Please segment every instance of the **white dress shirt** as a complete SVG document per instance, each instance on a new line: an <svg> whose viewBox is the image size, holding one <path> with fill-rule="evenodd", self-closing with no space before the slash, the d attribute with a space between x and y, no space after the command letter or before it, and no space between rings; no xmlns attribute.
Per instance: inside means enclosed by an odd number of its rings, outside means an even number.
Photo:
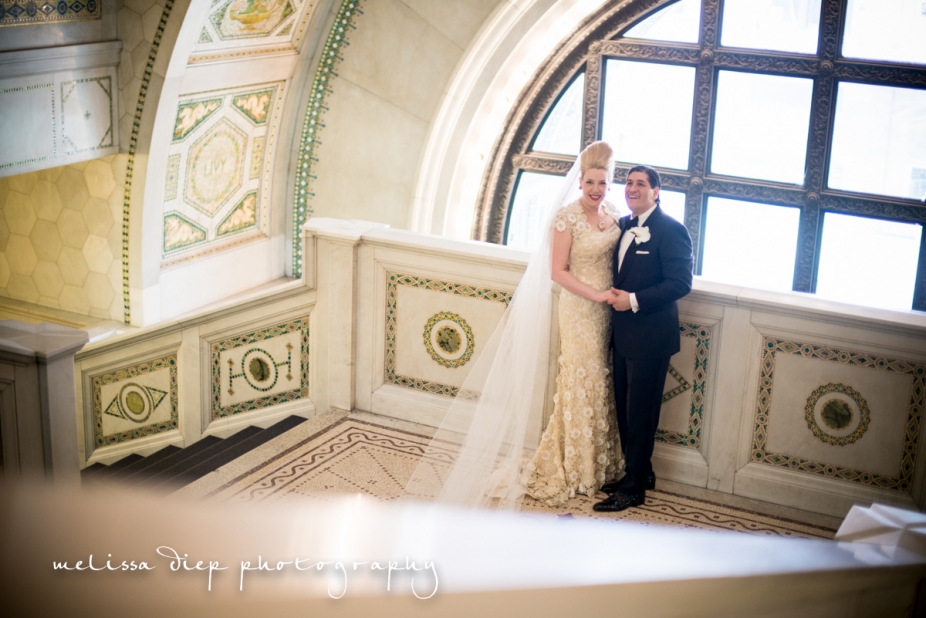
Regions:
<svg viewBox="0 0 926 618"><path fill-rule="evenodd" d="M625 256L631 245L635 239L634 235L625 232L621 238L621 243L619 248L618 265L618 271L621 267ZM650 214L654 211L658 204L639 215L637 227L643 227ZM631 307L633 312L638 312L639 308L635 293L630 293L629 296Z"/></svg>

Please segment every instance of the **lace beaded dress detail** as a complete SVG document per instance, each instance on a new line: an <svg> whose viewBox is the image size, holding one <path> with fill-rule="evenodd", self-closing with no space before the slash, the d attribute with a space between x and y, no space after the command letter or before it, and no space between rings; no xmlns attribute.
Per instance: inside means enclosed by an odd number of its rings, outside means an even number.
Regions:
<svg viewBox="0 0 926 618"><path fill-rule="evenodd" d="M528 495L554 506L562 505L577 493L593 496L605 482L615 479L623 469L623 460L616 420L609 350L611 306L575 295L564 289L560 293L558 314L560 337L560 351L553 412L532 460L526 467ZM618 225L619 214L611 204L605 202L605 210L616 223L603 232L589 225L580 202L576 201L561 209L555 217L554 226L557 231L569 231L572 237L569 261L570 273L580 281L600 291L610 289L612 282L612 258L620 233Z"/></svg>

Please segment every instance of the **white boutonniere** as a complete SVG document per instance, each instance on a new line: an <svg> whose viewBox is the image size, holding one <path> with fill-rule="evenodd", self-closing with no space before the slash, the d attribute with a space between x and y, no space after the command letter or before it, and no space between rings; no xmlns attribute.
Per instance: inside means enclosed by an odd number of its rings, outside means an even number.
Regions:
<svg viewBox="0 0 926 618"><path fill-rule="evenodd" d="M637 245L646 242L650 239L650 232L647 227L637 226L627 230L635 236L634 240Z"/></svg>

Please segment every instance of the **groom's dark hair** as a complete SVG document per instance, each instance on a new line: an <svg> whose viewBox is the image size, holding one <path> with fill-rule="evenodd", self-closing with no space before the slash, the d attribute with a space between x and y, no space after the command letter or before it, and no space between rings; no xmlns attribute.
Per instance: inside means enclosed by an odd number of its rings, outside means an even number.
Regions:
<svg viewBox="0 0 926 618"><path fill-rule="evenodd" d="M661 179L659 173L654 168L644 165L638 165L631 168L628 172L628 178L631 173L638 172L642 172L647 175L651 188L661 188ZM660 205L660 198L657 196L656 205Z"/></svg>

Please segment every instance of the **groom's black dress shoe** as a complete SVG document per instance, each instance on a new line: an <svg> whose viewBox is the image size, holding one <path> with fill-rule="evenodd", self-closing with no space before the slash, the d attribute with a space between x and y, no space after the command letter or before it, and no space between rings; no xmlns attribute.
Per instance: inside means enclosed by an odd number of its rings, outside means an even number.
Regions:
<svg viewBox="0 0 926 618"><path fill-rule="evenodd" d="M645 494L635 495L629 495L618 491L604 500L594 504L593 510L597 512L617 512L622 511L628 508L641 505L645 503Z"/></svg>
<svg viewBox="0 0 926 618"><path fill-rule="evenodd" d="M605 493L612 494L620 490L625 483L627 478L626 476L618 481L606 483L602 486L600 490ZM651 490L655 489L656 478L654 473L652 472L647 475L645 482L645 490Z"/></svg>

